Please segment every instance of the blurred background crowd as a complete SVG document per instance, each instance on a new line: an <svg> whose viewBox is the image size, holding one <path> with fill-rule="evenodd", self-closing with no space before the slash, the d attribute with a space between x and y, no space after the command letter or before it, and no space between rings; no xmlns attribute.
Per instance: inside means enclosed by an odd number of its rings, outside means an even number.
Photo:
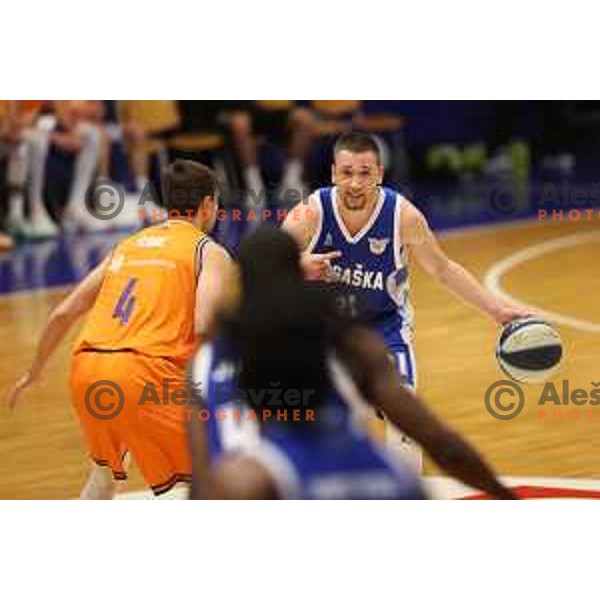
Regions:
<svg viewBox="0 0 600 600"><path fill-rule="evenodd" d="M437 189L448 195L477 181L493 178L509 179L525 189L532 177L573 178L576 173L594 173L595 152L600 131L600 102L516 101L171 101L167 100L81 101L2 100L0 106L0 248L9 250L18 241L54 238L62 230L97 231L107 227L107 222L92 217L84 201L98 182L116 182L131 195L148 194L145 207L160 206L160 169L175 157L193 158L213 166L221 183L221 198L224 205L291 204L308 190L329 183L332 144L339 134L350 129L374 133L382 146L388 181L418 197Z"/></svg>

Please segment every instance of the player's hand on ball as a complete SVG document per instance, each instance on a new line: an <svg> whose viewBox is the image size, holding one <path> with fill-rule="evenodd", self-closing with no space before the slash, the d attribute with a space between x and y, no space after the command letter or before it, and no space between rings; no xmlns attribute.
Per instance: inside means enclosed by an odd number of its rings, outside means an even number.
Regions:
<svg viewBox="0 0 600 600"><path fill-rule="evenodd" d="M503 304L497 309L495 317L498 323L502 325L505 325L517 319L533 316L531 310L525 307L515 305Z"/></svg>
<svg viewBox="0 0 600 600"><path fill-rule="evenodd" d="M332 272L332 268L331 261L341 257L341 252L337 251L333 251L322 254L304 254L301 258L301 265L305 279L309 281L326 280L330 279Z"/></svg>
<svg viewBox="0 0 600 600"><path fill-rule="evenodd" d="M28 370L20 377L10 390L8 394L8 405L10 410L14 409L23 391L37 381L38 377L33 372Z"/></svg>

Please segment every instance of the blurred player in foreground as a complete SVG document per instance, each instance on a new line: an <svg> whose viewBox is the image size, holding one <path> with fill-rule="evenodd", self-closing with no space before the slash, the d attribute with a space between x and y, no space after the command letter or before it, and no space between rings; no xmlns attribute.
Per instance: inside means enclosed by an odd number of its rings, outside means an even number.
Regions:
<svg viewBox="0 0 600 600"><path fill-rule="evenodd" d="M213 173L203 165L189 161L175 161L163 175L164 195L171 213L168 221L141 231L119 243L112 253L53 311L43 333L32 365L14 386L9 399L12 408L23 390L40 379L46 362L77 319L89 312L73 351L70 382L75 408L81 422L90 454L96 465L82 493L81 498L111 498L114 493L114 481L126 478L123 456L129 451L155 495L166 492L179 482L190 481L191 468L182 403L161 398L166 381L173 400L175 391L185 391L185 368L199 341L208 335L217 302L221 302L224 292L220 284L233 264L227 252L207 236L214 224L217 207L217 184ZM147 401L139 404L145 392Z"/></svg>
<svg viewBox="0 0 600 600"><path fill-rule="evenodd" d="M390 354L407 385L416 389L417 379L413 348L412 309L409 299L408 250L426 272L467 303L479 309L501 324L530 313L524 309L506 304L488 291L464 268L445 255L422 213L406 198L394 190L382 186L384 172L378 145L370 135L359 133L348 133L340 137L335 146L332 170L332 186L315 191L282 226L293 235L304 254L303 263L308 272L313 268L315 278L323 274L323 253L337 251L341 254L332 267L332 277L345 287L340 299L349 313L364 315L370 326L382 336ZM396 449L409 452L420 469L420 453L392 428L388 428L387 437Z"/></svg>
<svg viewBox="0 0 600 600"><path fill-rule="evenodd" d="M190 418L191 445L194 468L192 498L282 499L299 498L325 499L424 498L418 477L411 469L387 456L358 426L361 411L369 411L368 404L384 411L391 422L418 442L439 465L455 477L498 498L514 498L512 492L502 485L472 447L428 411L419 398L406 388L388 357L387 349L377 334L340 314L330 290L305 283L300 263L300 252L290 235L267 225L245 240L240 251L242 300L234 314L223 317L219 334L201 349L192 363L190 379L204 384L194 395L205 418Z"/></svg>

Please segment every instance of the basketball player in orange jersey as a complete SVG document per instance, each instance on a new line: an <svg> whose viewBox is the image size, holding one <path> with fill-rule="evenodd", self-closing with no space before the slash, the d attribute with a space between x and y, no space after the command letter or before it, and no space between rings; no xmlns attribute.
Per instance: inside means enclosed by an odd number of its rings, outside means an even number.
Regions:
<svg viewBox="0 0 600 600"><path fill-rule="evenodd" d="M332 186L317 190L288 217L283 226L298 242L302 251L305 272L314 272L314 279L323 275L323 253L338 251L340 256L330 268L331 276L343 286L344 293L340 298L348 312L362 314L373 329L381 334L399 372L410 387L416 388L416 368L412 343L412 308L409 300L408 253L431 276L464 301L487 314L501 325L531 313L521 307L509 305L490 293L467 270L444 253L423 215L409 200L393 189L382 187L384 173L378 145L371 136L360 133L349 133L341 136L335 144L332 171ZM387 431L388 440L399 450L405 450L408 442L392 428ZM409 451L420 467L420 453Z"/></svg>
<svg viewBox="0 0 600 600"><path fill-rule="evenodd" d="M82 492L82 498L108 498L114 494L114 481L126 478L123 456L129 451L154 494L166 492L179 482L190 481L191 467L186 439L185 402L173 395L186 389L185 368L198 343L208 336L217 308L231 288L228 281L234 281L234 265L227 252L207 235L215 223L217 206L217 186L215 176L206 166L190 161L175 161L163 174L163 191L171 216L166 222L143 230L120 242L113 251L52 313L43 333L32 365L16 384L8 400L12 408L23 389L40 379L45 364L78 317L90 312L74 347L70 381L75 409L81 422L91 457L97 465ZM167 399L163 391L166 384L171 395ZM142 397L154 399L139 404ZM154 394L147 392L153 386Z"/></svg>

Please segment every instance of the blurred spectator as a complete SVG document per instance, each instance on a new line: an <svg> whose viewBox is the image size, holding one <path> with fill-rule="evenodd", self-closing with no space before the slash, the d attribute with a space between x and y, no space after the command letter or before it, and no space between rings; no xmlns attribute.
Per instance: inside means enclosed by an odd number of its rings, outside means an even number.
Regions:
<svg viewBox="0 0 600 600"><path fill-rule="evenodd" d="M312 188L317 188L328 185L331 180L331 158L334 144L340 134L353 128L353 120L357 116L362 105L362 101L352 100L310 100L308 104L314 116L312 127L314 146L311 150L306 167L307 177Z"/></svg>
<svg viewBox="0 0 600 600"><path fill-rule="evenodd" d="M264 193L265 188L258 158L258 144L265 138L285 148L286 156L280 188L302 191L304 187L303 178L304 163L311 145L313 129L313 114L307 107L299 106L293 101L285 100L257 100L231 103L228 114L227 123L231 131L236 152L242 168L244 184L248 191L252 190L257 197Z"/></svg>
<svg viewBox="0 0 600 600"><path fill-rule="evenodd" d="M221 121L223 112L230 103L225 101L213 100L179 100L177 102L180 118L180 131L187 133L216 133L221 131Z"/></svg>
<svg viewBox="0 0 600 600"><path fill-rule="evenodd" d="M18 135L15 134L15 101L9 100L0 100L0 212L0 250L10 250L13 246L13 240L11 236L6 233L5 224L7 218L9 199L8 184L8 169L10 161L14 148L17 144Z"/></svg>
<svg viewBox="0 0 600 600"><path fill-rule="evenodd" d="M123 141L122 129L118 120L118 114L116 101L106 100L85 101L82 107L82 118L96 127L100 135L100 145L96 176L97 180L112 180L130 187L131 172L128 166Z"/></svg>
<svg viewBox="0 0 600 600"><path fill-rule="evenodd" d="M7 190L4 195L8 197L8 214L2 215L7 217L7 224L10 231L16 235L22 234L25 222L25 188L28 169L28 144L32 135L35 121L43 105L43 101L35 100L13 100L9 101L1 101L0 117L4 150L5 183Z"/></svg>
<svg viewBox="0 0 600 600"><path fill-rule="evenodd" d="M493 177L511 178L525 189L529 179L531 156L531 150L524 133L523 110L525 102L521 101L494 101L490 103L491 112L488 118L492 128L487 140L492 152L491 157L487 158L485 149L481 150L482 161L469 161L469 146L465 149L463 159L464 166L467 171L470 164L483 165L480 170ZM469 169L477 173L478 169ZM475 146L471 145L471 150Z"/></svg>
<svg viewBox="0 0 600 600"><path fill-rule="evenodd" d="M541 166L545 169L556 172L560 175L567 176L573 174L575 167L575 156L574 152L575 142L575 129L573 119L575 112L573 102L563 101L537 101L539 121L538 127L541 137L538 149L541 161Z"/></svg>
<svg viewBox="0 0 600 600"><path fill-rule="evenodd" d="M12 237L6 233L4 226L6 211L6 200L7 196L6 189L7 152L6 146L2 138L2 126L0 122L0 208L2 213L0 217L0 251L10 250L14 244Z"/></svg>
<svg viewBox="0 0 600 600"><path fill-rule="evenodd" d="M222 200L226 204L233 198L232 190L237 189L238 174L236 170L236 162L232 145L228 143L226 118L231 102L218 100L214 101L180 100L178 104L181 117L181 123L179 131L168 139L169 159L181 158L199 161L210 166L215 172L219 181Z"/></svg>
<svg viewBox="0 0 600 600"><path fill-rule="evenodd" d="M99 157L101 141L99 129L90 122L88 101L71 101L64 100L52 102L53 114L41 116L28 139L30 170L29 195L30 209L30 222L23 224L23 235L33 238L54 237L58 232L57 220L67 229L97 230L105 227L105 223L92 217L86 209L85 198L94 180Z"/></svg>
<svg viewBox="0 0 600 600"><path fill-rule="evenodd" d="M310 104L317 117L316 128L318 135L337 135L353 127L355 121L360 118L360 111L364 101L358 100L311 100Z"/></svg>
<svg viewBox="0 0 600 600"><path fill-rule="evenodd" d="M110 175L111 151L112 139L118 137L118 133L109 127L106 118L105 101L99 100L85 100L78 103L78 118L89 124L93 124L96 129L99 136L98 153L96 163L96 169L94 175L97 179L108 179Z"/></svg>
<svg viewBox="0 0 600 600"><path fill-rule="evenodd" d="M396 184L406 183L407 173L407 158L403 138L404 118L381 107L370 107L368 101L356 100L312 100L308 103L314 114L313 131L314 152L311 152L309 167L312 187L319 187L330 183L331 153L337 137L344 132L352 129L374 135L379 145L383 163L386 169L386 179Z"/></svg>
<svg viewBox="0 0 600 600"><path fill-rule="evenodd" d="M117 112L130 162L135 176L137 190L142 192L151 178L152 163L164 161L164 155L166 151L165 139L180 127L181 119L177 102L173 100L123 100L117 102Z"/></svg>

